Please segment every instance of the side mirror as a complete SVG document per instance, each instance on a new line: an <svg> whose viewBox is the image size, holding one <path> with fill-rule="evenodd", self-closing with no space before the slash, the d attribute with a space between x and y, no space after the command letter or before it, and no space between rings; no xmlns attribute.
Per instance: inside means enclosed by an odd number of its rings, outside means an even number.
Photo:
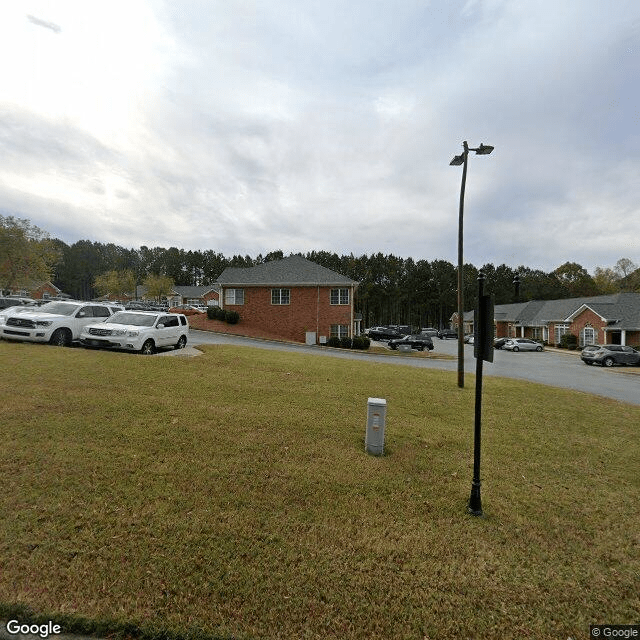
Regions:
<svg viewBox="0 0 640 640"><path fill-rule="evenodd" d="M82 311L80 311L77 315L78 318L81 318L86 316L86 312Z"/></svg>
<svg viewBox="0 0 640 640"><path fill-rule="evenodd" d="M163 323L159 323L157 326L158 329L164 328L166 326Z"/></svg>

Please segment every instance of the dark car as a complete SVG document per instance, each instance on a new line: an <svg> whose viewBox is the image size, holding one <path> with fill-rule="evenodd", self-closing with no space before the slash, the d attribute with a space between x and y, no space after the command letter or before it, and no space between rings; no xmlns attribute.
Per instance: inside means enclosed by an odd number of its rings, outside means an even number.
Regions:
<svg viewBox="0 0 640 640"><path fill-rule="evenodd" d="M35 301L29 298L11 297L0 297L0 309L4 309L9 308L15 306L26 306L26 305L34 302Z"/></svg>
<svg viewBox="0 0 640 640"><path fill-rule="evenodd" d="M393 339L400 338L405 335L394 329L387 327L375 327L377 328L370 329L368 335L370 339L378 341L385 340L389 340Z"/></svg>
<svg viewBox="0 0 640 640"><path fill-rule="evenodd" d="M494 349L503 349L505 344L511 338L503 337L502 338L498 338L494 340Z"/></svg>
<svg viewBox="0 0 640 640"><path fill-rule="evenodd" d="M457 338L458 334L457 330L451 329L444 329L439 331L438 336L441 339L453 338Z"/></svg>
<svg viewBox="0 0 640 640"><path fill-rule="evenodd" d="M409 344L412 349L416 349L420 351L429 350L433 350L434 346L431 336L422 335L407 335L401 338L389 340L388 345L391 349L396 350L401 345Z"/></svg>
<svg viewBox="0 0 640 640"><path fill-rule="evenodd" d="M597 350L584 348L581 354L581 358L586 364L591 365L596 363L602 366L611 367L615 364L628 365L640 365L640 353L630 346L614 345L602 345Z"/></svg>
<svg viewBox="0 0 640 640"><path fill-rule="evenodd" d="M437 336L439 332L437 329L430 327L425 327L427 328L422 328L420 333L423 335L427 335L431 337Z"/></svg>

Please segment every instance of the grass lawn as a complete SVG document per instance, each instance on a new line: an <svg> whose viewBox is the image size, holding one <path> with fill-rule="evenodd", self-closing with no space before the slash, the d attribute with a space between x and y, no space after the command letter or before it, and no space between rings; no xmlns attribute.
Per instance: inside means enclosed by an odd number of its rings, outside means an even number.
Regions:
<svg viewBox="0 0 640 640"><path fill-rule="evenodd" d="M466 515L472 475L474 398L473 375L463 391L456 387L456 374L397 366L212 344L197 358L151 357L0 342L0 615L24 604L39 615L130 623L143 629L226 638L444 639L449 638L587 638L590 623L638 623L640 607L640 444L640 407L526 382L486 378L483 412L483 519ZM370 396L388 399L386 455L378 458L364 454L366 402Z"/></svg>

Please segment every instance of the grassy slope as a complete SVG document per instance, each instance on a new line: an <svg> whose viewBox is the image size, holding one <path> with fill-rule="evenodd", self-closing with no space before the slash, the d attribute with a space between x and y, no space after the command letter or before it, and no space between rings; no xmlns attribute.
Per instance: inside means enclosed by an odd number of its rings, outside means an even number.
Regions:
<svg viewBox="0 0 640 640"><path fill-rule="evenodd" d="M155 358L0 342L0 440L5 444L0 451L0 602L29 604L34 610L155 624L176 631L193 628L260 638L309 638L586 637L589 623L637 623L640 564L638 407L518 381L486 379L483 430L483 519L465 515L472 474L473 378L464 391L456 387L455 374L213 345L199 359ZM387 398L387 455L379 459L364 454L364 421L368 396Z"/></svg>

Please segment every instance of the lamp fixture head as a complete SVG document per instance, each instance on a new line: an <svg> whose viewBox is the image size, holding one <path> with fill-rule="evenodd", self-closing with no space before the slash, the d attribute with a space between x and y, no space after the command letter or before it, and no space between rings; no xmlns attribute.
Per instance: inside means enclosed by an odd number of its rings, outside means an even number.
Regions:
<svg viewBox="0 0 640 640"><path fill-rule="evenodd" d="M475 150L476 154L481 155L487 155L491 153L494 149L494 147L489 145L484 145L482 142L479 147Z"/></svg>

